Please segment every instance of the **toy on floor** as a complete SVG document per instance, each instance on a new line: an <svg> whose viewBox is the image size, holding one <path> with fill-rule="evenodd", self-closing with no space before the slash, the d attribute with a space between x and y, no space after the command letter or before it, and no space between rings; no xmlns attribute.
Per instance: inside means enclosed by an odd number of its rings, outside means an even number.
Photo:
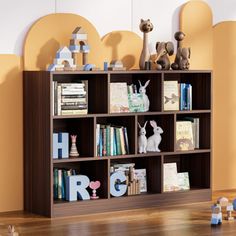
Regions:
<svg viewBox="0 0 236 236"><path fill-rule="evenodd" d="M9 225L8 228L8 232L7 236L19 236L18 232L15 231L15 227L13 225Z"/></svg>
<svg viewBox="0 0 236 236"><path fill-rule="evenodd" d="M211 225L214 226L221 225L222 223L222 217L221 206L218 204L216 204L212 206L212 212L211 221Z"/></svg>

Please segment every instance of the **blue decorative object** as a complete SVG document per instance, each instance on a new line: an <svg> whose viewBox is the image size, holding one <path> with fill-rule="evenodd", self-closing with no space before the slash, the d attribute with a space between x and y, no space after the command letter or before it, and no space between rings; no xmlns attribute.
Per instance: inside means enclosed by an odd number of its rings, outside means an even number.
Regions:
<svg viewBox="0 0 236 236"><path fill-rule="evenodd" d="M104 62L104 71L108 71L108 62Z"/></svg>
<svg viewBox="0 0 236 236"><path fill-rule="evenodd" d="M110 194L115 197L119 197L125 194L127 190L127 186L126 184L122 184L122 182L126 181L126 177L124 173L122 171L119 171L112 173L110 177Z"/></svg>
<svg viewBox="0 0 236 236"><path fill-rule="evenodd" d="M77 201L78 199L83 200L89 200L90 198L89 192L85 189L89 186L90 182L89 178L87 176L83 175L74 175L72 176L67 176L66 179L66 200L69 201Z"/></svg>
<svg viewBox="0 0 236 236"><path fill-rule="evenodd" d="M84 67L84 71L91 71L94 67L95 69L95 65L91 64L86 64Z"/></svg>
<svg viewBox="0 0 236 236"><path fill-rule="evenodd" d="M53 133L53 159L64 158L69 158L69 133L65 133L59 132L61 133Z"/></svg>

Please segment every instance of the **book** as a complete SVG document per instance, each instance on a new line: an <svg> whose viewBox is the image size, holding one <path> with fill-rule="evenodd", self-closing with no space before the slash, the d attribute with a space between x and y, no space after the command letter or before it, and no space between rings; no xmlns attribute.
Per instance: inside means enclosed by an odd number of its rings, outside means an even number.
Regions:
<svg viewBox="0 0 236 236"><path fill-rule="evenodd" d="M182 173L177 173L177 177L178 181L179 190L188 190L190 189L189 176L188 172L180 172Z"/></svg>
<svg viewBox="0 0 236 236"><path fill-rule="evenodd" d="M199 132L200 118L188 117L184 117L184 120L187 120L192 122L193 139L194 148L197 148L198 150L199 146Z"/></svg>
<svg viewBox="0 0 236 236"><path fill-rule="evenodd" d="M180 110L192 110L192 86L191 84L181 83L180 86Z"/></svg>
<svg viewBox="0 0 236 236"><path fill-rule="evenodd" d="M164 81L164 109L165 111L172 110L179 110L179 90L178 81Z"/></svg>
<svg viewBox="0 0 236 236"><path fill-rule="evenodd" d="M192 125L191 121L177 121L176 124L176 149L177 151L181 151L194 150L193 137Z"/></svg>
<svg viewBox="0 0 236 236"><path fill-rule="evenodd" d="M129 112L128 98L127 83L110 83L110 113L114 113Z"/></svg>
<svg viewBox="0 0 236 236"><path fill-rule="evenodd" d="M139 184L139 188L140 192L147 192L147 182L146 173L146 169L135 169L134 172L134 179L137 180L138 180Z"/></svg>
<svg viewBox="0 0 236 236"><path fill-rule="evenodd" d="M128 97L129 111L132 112L142 112L146 111L144 109L144 104L143 95L139 93L132 93L134 92L130 93L129 91Z"/></svg>
<svg viewBox="0 0 236 236"><path fill-rule="evenodd" d="M163 169L164 173L164 182L163 184L164 188L164 192L173 191L178 191L179 189L179 184L177 174L177 164L175 163L164 163Z"/></svg>

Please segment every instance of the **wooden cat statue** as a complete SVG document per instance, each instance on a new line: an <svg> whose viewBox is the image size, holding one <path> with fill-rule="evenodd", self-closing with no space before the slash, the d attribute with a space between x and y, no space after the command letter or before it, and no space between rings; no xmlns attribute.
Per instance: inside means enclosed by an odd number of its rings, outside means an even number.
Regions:
<svg viewBox="0 0 236 236"><path fill-rule="evenodd" d="M153 25L148 18L148 20L144 20L142 18L139 27L141 31L142 33L143 31L143 48L140 56L139 65L140 69L143 70L145 69L145 62L149 61L150 59L150 53L148 47L148 33L152 31L153 29Z"/></svg>

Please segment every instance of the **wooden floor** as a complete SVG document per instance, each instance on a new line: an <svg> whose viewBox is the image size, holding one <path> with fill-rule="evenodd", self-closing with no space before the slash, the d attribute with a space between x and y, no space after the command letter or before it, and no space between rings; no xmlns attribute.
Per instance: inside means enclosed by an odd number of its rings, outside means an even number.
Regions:
<svg viewBox="0 0 236 236"><path fill-rule="evenodd" d="M93 235L100 236L105 235L120 236L145 235L168 236L205 236L212 235L216 236L223 235L225 236L236 235L236 222L229 222L224 220L222 225L218 227L211 227L210 224L211 213L210 209L212 202L204 202L206 203L201 203L171 207L146 209L118 212L106 214L100 214L77 217L70 217L53 219L45 218L20 212L10 213L4 213L0 214L0 235L2 236L7 235L7 228L8 224L13 224L20 236L28 235L33 236L84 236ZM236 197L236 190L234 191L215 192L213 197L213 201L220 196L225 196L232 200Z"/></svg>

